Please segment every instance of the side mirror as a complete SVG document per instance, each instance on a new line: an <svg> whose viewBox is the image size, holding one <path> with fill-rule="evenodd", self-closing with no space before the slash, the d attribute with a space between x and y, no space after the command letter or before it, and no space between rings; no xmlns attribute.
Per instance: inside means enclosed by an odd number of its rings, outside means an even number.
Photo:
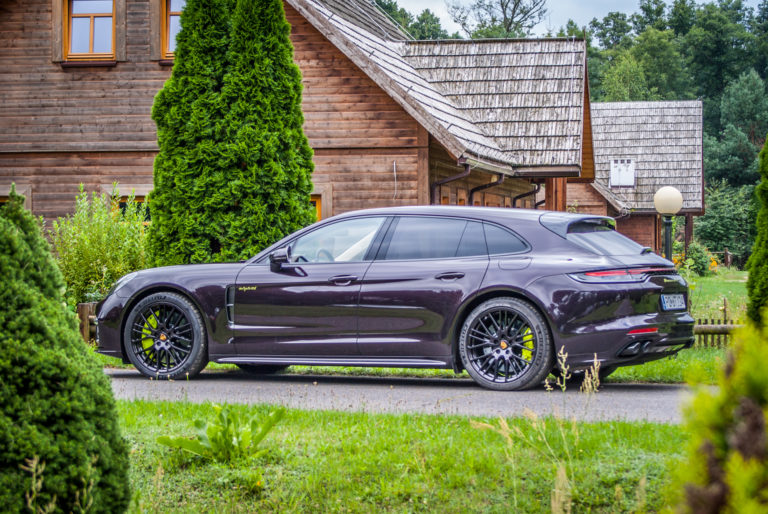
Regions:
<svg viewBox="0 0 768 514"><path fill-rule="evenodd" d="M290 246L287 246L276 250L269 255L270 266L271 272L278 272L282 270L282 265L291 262L291 251Z"/></svg>

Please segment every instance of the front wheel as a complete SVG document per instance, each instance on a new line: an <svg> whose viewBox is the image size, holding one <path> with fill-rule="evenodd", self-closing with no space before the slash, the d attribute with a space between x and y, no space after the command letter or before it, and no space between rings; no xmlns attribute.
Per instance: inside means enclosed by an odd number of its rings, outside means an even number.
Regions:
<svg viewBox="0 0 768 514"><path fill-rule="evenodd" d="M553 360L552 343L546 323L539 311L528 302L514 298L495 298L482 303L470 313L463 325L459 340L459 353L465 368L472 378L480 385L489 389L509 391L527 389L540 384L552 368Z"/></svg>
<svg viewBox="0 0 768 514"><path fill-rule="evenodd" d="M130 310L124 330L124 341L126 354L131 363L144 375L152 378L165 379L191 378L198 374L207 364L207 348L204 325L200 314L189 300L176 293L153 293L140 301Z"/></svg>

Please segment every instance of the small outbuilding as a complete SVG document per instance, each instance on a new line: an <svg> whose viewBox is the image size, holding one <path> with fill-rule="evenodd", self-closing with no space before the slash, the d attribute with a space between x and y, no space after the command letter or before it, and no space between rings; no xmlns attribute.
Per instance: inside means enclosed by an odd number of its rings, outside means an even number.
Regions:
<svg viewBox="0 0 768 514"><path fill-rule="evenodd" d="M595 180L591 183L568 183L568 209L616 217L618 230L639 243L658 251L662 247L661 220L654 207L653 196L663 186L673 186L682 192L684 203L679 215L686 217L686 245L692 240L693 216L704 215L704 191L702 141L703 137L702 102L689 101L627 102L592 103L591 107L595 165Z"/></svg>

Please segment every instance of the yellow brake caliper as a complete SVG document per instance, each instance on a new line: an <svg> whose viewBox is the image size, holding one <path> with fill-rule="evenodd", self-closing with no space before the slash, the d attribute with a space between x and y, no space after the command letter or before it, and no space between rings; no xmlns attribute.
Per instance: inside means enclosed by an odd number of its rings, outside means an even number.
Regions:
<svg viewBox="0 0 768 514"><path fill-rule="evenodd" d="M147 320L143 326L142 333L144 337L141 339L142 347L146 350L154 344L154 340L151 336L153 329L156 329L158 325L158 322L156 317L157 313L153 313L152 315L147 318Z"/></svg>
<svg viewBox="0 0 768 514"><path fill-rule="evenodd" d="M521 343L524 348L521 352L521 357L529 361L532 359L532 352L534 348L534 336L532 332L530 327L528 327L523 334L522 342Z"/></svg>

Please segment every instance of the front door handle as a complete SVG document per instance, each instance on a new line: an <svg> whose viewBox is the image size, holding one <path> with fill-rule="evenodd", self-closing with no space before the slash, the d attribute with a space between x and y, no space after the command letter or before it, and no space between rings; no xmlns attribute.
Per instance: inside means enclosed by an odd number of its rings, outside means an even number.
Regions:
<svg viewBox="0 0 768 514"><path fill-rule="evenodd" d="M359 278L357 276L347 275L338 275L340 276L335 276L328 279L328 281L335 285L341 286L345 286L350 284Z"/></svg>
<svg viewBox="0 0 768 514"><path fill-rule="evenodd" d="M459 279L464 277L466 275L462 272L444 272L446 273L441 273L435 276L436 279L447 281Z"/></svg>

